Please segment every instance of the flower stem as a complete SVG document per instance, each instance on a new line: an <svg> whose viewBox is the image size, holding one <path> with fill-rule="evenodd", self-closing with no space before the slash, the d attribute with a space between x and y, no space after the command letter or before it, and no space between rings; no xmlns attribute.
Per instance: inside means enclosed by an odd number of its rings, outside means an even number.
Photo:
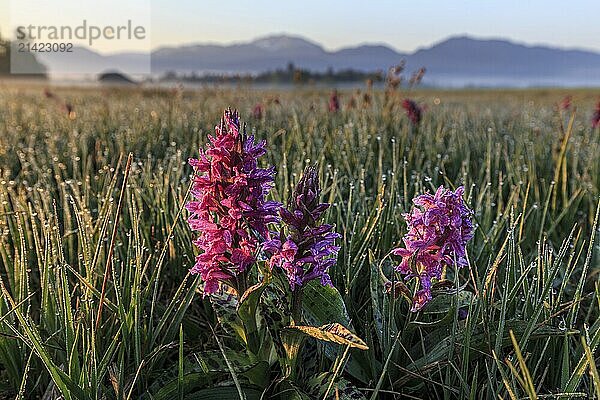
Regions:
<svg viewBox="0 0 600 400"><path fill-rule="evenodd" d="M292 292L292 325L302 325L302 303L303 287L296 287Z"/></svg>

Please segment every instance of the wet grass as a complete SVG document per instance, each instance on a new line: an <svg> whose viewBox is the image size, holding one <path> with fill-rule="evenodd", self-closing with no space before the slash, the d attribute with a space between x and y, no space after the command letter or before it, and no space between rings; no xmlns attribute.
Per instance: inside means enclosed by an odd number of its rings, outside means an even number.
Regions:
<svg viewBox="0 0 600 400"><path fill-rule="evenodd" d="M585 90L463 91L419 90L409 95L428 107L421 127L413 128L400 107L401 93L387 98L382 92L369 93L341 92L342 110L334 114L327 111L328 91L307 89L278 91L204 89L199 91L90 88L55 88L50 99L39 86L1 84L0 93L0 392L8 398L149 399L171 378L184 385L183 355L221 348L212 331L220 332L214 312L196 291L200 282L186 272L193 263L194 251L183 208L192 172L186 161L205 142L226 106L238 108L249 129L269 142L268 162L277 167L275 199L285 200L305 165L317 162L326 200L333 204L326 217L343 236L339 260L330 275L343 298L356 333L370 345L360 371L338 372L371 398L462 398L585 397L598 395L597 348L600 341L599 302L600 247L596 238L600 189L600 132L590 128L589 120L598 92ZM401 214L409 210L413 195L439 187L464 185L478 228L468 252L471 268L447 274L472 295L451 300L451 307L416 315L409 312L406 303L386 294L379 276L379 268L388 273L394 261L386 256L399 242L406 228ZM559 111L555 105L569 93L577 110ZM318 371L334 371L333 363L319 352ZM259 120L252 118L252 108L261 102L266 114ZM357 107L346 106L354 95ZM274 368L271 379L281 376Z"/></svg>

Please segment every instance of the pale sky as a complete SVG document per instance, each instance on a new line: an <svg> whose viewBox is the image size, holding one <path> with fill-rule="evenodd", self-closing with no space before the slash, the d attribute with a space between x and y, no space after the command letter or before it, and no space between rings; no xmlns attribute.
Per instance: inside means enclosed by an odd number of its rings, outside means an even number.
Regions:
<svg viewBox="0 0 600 400"><path fill-rule="evenodd" d="M547 44L559 47L580 48L600 51L600 0L578 0L568 1L546 0L425 0L415 1L384 0L378 1L338 0L332 1L316 0L278 1L256 0L251 1L173 0L120 0L121 4L132 10L130 15L119 14L118 18L136 18L135 6L149 8L143 4L150 4L151 22L149 29L151 47L156 48L161 46L208 42L219 43L243 42L274 33L284 33L303 36L321 44L329 50L364 43L385 43L400 51L411 51L419 47L428 46L449 36L463 34L486 38L504 38L527 44ZM81 1L71 0L0 0L0 31L4 37L8 36L9 17L8 2L38 2L41 7L51 7L69 21L84 17L85 10L80 7ZM110 15L110 8L106 7L106 14Z"/></svg>

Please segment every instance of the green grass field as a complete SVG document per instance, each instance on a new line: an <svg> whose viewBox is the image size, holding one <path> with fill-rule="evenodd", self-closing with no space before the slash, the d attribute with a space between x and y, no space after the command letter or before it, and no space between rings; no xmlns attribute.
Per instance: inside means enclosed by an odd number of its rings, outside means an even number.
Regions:
<svg viewBox="0 0 600 400"><path fill-rule="evenodd" d="M439 91L421 89L408 95L427 107L421 127L413 129L399 103L406 92L387 96L375 91L366 105L362 93L340 91L342 109L337 113L327 112L328 91L313 89L278 91L208 88L196 91L89 88L56 88L46 97L43 86L0 83L0 398L33 399L264 399L537 398L600 398L599 360L600 246L597 238L600 191L600 132L590 128L590 118L599 93L591 90ZM290 370L275 350L264 314L252 309L261 350L253 353L243 343L249 328L239 325L237 298L228 304L201 297L199 278L188 274L196 253L184 206L192 172L186 159L196 156L227 106L238 109L249 130L269 143L263 162L277 167L274 200L286 201L306 164L317 163L325 201L333 203L325 217L342 236L338 263L329 271L337 291L314 288L304 292L304 301L320 324L340 322L367 344L368 350L307 338ZM439 187L465 186L467 203L475 210L476 235L468 246L470 268L446 272L455 289L441 293L419 313L410 313L408 301L385 292L383 274L389 279L400 258L386 255L399 244L407 228L401 213L409 211L413 196ZM573 95L572 110L561 111L556 107L565 95ZM252 110L258 102L265 108L264 118L254 120ZM277 309L282 299L268 297L261 306ZM125 168L129 153L134 155L130 166ZM355 95L356 108L346 106Z"/></svg>

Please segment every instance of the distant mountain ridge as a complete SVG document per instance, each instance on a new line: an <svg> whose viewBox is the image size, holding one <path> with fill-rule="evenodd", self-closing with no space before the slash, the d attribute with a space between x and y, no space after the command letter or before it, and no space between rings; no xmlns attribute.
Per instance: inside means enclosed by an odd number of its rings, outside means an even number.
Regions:
<svg viewBox="0 0 600 400"><path fill-rule="evenodd" d="M284 35L276 35L257 39L251 42L228 45L201 44L178 47L166 47L155 50L152 54L152 69L154 73L162 73L166 71L187 72L257 73L286 67L290 63L302 68L318 71L324 71L329 68L337 70L350 68L363 71L385 70L391 65L399 62L405 55L383 45L366 45L329 52L320 45L300 37Z"/></svg>
<svg viewBox="0 0 600 400"><path fill-rule="evenodd" d="M274 35L247 42L228 45L202 44L158 48L151 53L152 73L158 76L170 71L181 73L255 73L284 68L291 62L298 67L316 71L351 69L366 71L384 70L404 59L409 72L423 66L427 68L425 83L441 86L521 86L542 85L565 86L600 86L600 53L583 50L572 50L543 46L531 46L498 39L479 39L467 36L455 36L411 53L399 52L385 45L362 45L329 52L319 44L298 36ZM93 58L98 65L108 65L113 61L119 65L134 66L137 60L143 59L140 54L128 53L105 56L98 54L91 56L89 48L81 52L87 52L81 61L89 64ZM61 63L59 58L50 56L41 59L52 74L54 64ZM76 55L68 63L78 63Z"/></svg>

